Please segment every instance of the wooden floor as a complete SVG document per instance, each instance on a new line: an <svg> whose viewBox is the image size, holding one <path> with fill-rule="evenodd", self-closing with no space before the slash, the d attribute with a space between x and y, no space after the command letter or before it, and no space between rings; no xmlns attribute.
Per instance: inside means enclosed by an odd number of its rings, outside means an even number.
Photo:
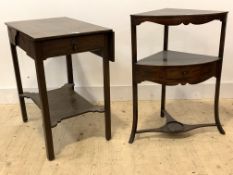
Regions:
<svg viewBox="0 0 233 175"><path fill-rule="evenodd" d="M45 154L43 131L41 125L41 117L40 112L36 106L32 104L27 105L29 120L28 124L22 122L18 105L0 105L0 175L7 175L80 175L129 175L133 174L156 175L233 175L233 100L220 100L220 110L221 118L226 134L225 136L219 134L216 127L212 127L195 130L184 134L174 135L170 135L157 133L137 135L135 142L132 145L128 144L128 140L130 132L132 119L132 106L130 102L116 102L112 103L112 129L113 138L110 142L105 141L104 135L103 114L91 113L64 121L57 126L53 131L56 159L51 162L47 161ZM175 101L168 101L167 106L168 111L179 120L186 123L213 122L213 104L211 100L177 100ZM159 101L143 101L139 103L139 129L163 125L164 119L159 118Z"/></svg>

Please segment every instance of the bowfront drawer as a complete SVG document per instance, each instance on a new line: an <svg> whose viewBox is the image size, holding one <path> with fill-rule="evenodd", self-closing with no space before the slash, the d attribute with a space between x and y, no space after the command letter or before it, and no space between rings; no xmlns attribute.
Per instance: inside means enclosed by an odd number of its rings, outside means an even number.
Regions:
<svg viewBox="0 0 233 175"><path fill-rule="evenodd" d="M208 79L216 75L217 66L217 62L210 62L212 63L200 64L202 65L182 66L174 66L168 67L170 66L164 67L154 66L136 65L135 69L136 73L136 77L135 78L137 82L147 81L151 81L162 84L173 85L180 84L184 84L188 83L193 84L199 83Z"/></svg>
<svg viewBox="0 0 233 175"><path fill-rule="evenodd" d="M69 38L56 39L45 41L42 42L42 54L44 58L50 57L63 55L81 52L97 50L104 47L105 37L105 35L103 34L97 34L95 35L81 36Z"/></svg>
<svg viewBox="0 0 233 175"><path fill-rule="evenodd" d="M174 67L170 68L168 66L165 70L165 78L168 83L171 82L184 84L188 83L193 84L201 82L215 75L216 71L216 63L214 62L215 63L210 63L201 65L185 66Z"/></svg>

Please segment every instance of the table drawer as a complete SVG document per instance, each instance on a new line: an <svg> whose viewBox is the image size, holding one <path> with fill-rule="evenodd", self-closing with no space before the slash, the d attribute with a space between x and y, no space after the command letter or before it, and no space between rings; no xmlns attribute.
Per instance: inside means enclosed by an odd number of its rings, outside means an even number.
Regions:
<svg viewBox="0 0 233 175"><path fill-rule="evenodd" d="M69 54L87 51L91 51L100 49L104 47L105 39L105 35L103 34L94 34L96 35L81 36L73 38L74 37L70 38L55 39L42 42L42 54L44 58Z"/></svg>

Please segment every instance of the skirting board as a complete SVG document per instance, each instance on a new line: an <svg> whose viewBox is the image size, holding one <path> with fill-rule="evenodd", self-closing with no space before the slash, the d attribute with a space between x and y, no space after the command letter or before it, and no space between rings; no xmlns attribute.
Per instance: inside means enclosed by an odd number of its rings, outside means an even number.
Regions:
<svg viewBox="0 0 233 175"><path fill-rule="evenodd" d="M167 99L197 99L214 98L215 83L204 83L196 85L176 86L171 86L167 87ZM139 91L138 95L139 100L159 100L161 96L161 85L139 85ZM111 86L111 101L127 101L132 99L132 86ZM75 89L90 101L103 101L103 87L75 87ZM9 104L18 103L17 90L15 89L0 89L0 104ZM233 83L222 83L221 86L220 98L233 98ZM37 89L23 89L26 91L31 91L35 92ZM26 101L30 103L32 101L28 100Z"/></svg>

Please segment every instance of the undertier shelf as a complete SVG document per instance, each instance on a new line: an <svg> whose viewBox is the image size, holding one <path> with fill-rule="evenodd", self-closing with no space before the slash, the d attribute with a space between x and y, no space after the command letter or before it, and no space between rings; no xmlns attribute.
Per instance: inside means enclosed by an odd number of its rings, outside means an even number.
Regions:
<svg viewBox="0 0 233 175"><path fill-rule="evenodd" d="M104 107L102 106L94 105L92 104L83 97L77 93L73 90L74 85L72 84L67 84L58 89L52 90L47 92L48 96L50 114L51 122L51 127L55 127L58 123L65 119L69 118L89 112L104 112ZM26 93L22 94L22 96L27 98L31 98L37 106L41 109L41 104L40 97L38 93Z"/></svg>
<svg viewBox="0 0 233 175"><path fill-rule="evenodd" d="M166 121L165 125L159 128L148 129L138 130L136 133L154 132L158 132L169 133L177 133L186 132L195 129L203 127L217 126L216 125L215 123L197 124L194 125L184 124L175 120L166 110L163 111L165 118L166 116Z"/></svg>

